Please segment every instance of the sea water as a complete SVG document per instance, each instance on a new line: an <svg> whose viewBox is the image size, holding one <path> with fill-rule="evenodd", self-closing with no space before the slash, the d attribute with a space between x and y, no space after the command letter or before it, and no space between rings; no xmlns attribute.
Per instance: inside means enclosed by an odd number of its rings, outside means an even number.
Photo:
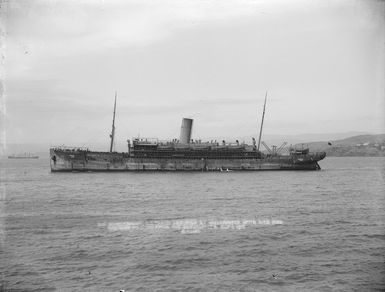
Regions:
<svg viewBox="0 0 385 292"><path fill-rule="evenodd" d="M209 172L87 173L50 173L48 158L33 160L1 160L0 253L1 290L38 291L178 291L182 290L201 291L369 291L385 289L385 231L384 158L327 158L320 163L322 171Z"/></svg>

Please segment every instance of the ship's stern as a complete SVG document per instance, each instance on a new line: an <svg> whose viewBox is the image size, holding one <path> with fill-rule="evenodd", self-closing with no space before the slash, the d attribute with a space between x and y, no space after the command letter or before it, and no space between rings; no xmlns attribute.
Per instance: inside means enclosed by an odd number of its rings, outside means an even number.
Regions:
<svg viewBox="0 0 385 292"><path fill-rule="evenodd" d="M50 148L50 166L51 172L59 171L65 168L65 162L60 154L58 153L60 150L56 148Z"/></svg>
<svg viewBox="0 0 385 292"><path fill-rule="evenodd" d="M57 147L52 147L54 148L50 148L50 164L51 172L66 171L72 171L74 168L74 164L72 160L75 156L76 155L76 151L69 149L64 149Z"/></svg>

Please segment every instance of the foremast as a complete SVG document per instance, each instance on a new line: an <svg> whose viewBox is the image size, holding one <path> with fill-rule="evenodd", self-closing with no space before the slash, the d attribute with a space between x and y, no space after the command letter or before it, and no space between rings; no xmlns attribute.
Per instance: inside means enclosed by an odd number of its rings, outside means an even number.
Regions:
<svg viewBox="0 0 385 292"><path fill-rule="evenodd" d="M266 103L267 95L267 91L266 91L264 103L263 113L262 118L260 130L258 142L258 146L257 148L258 152L260 150L260 146L262 133L263 126L265 113Z"/></svg>
<svg viewBox="0 0 385 292"><path fill-rule="evenodd" d="M110 152L112 152L113 148L115 132L115 122L116 106L117 92L115 92L114 110L113 114L112 129L110 136L111 140L110 148Z"/></svg>

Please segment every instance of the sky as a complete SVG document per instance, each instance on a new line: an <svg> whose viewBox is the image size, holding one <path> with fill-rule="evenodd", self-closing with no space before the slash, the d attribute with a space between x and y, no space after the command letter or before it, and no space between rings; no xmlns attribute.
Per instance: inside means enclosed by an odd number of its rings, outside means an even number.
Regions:
<svg viewBox="0 0 385 292"><path fill-rule="evenodd" d="M12 0L1 3L2 101L2 143L48 143L58 145L105 143L108 148L115 91L117 92L116 143L122 145L132 137L178 138L182 117L194 118L193 138L242 137L258 137L265 93L268 93L264 130L265 135L296 135L308 133L337 133L350 132L385 133L385 6L384 1L342 1L215 0L145 0L79 1L65 0L25 1Z"/></svg>

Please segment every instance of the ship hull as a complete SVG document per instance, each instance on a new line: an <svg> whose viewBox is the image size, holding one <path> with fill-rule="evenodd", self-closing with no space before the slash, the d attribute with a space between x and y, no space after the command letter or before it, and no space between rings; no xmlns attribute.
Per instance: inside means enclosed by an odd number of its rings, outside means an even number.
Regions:
<svg viewBox="0 0 385 292"><path fill-rule="evenodd" d="M93 172L102 171L106 172L125 171L252 171L275 170L319 170L318 160L323 158L318 159L312 156L308 159L305 157L281 156L262 158L233 158L229 159L195 158L180 158L176 157L170 158L144 158L132 157L127 153L94 152L88 151L58 151L51 148L51 172Z"/></svg>

